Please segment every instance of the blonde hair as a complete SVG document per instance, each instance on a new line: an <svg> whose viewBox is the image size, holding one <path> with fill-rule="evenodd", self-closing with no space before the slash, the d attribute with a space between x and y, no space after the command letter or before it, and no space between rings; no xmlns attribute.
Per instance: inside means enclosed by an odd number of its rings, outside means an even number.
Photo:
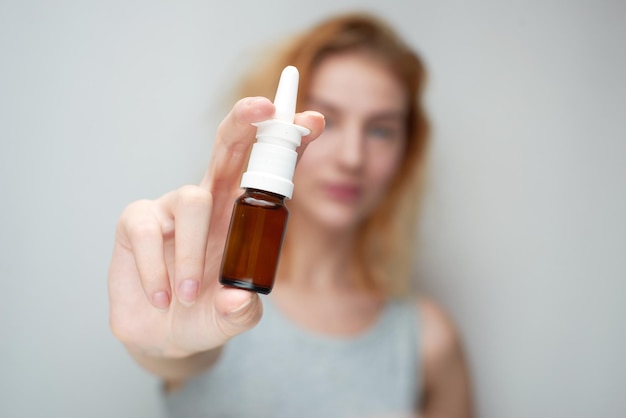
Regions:
<svg viewBox="0 0 626 418"><path fill-rule="evenodd" d="M388 69L404 87L408 98L408 109L406 121L407 141L402 160L385 198L382 203L360 228L355 255L365 274L360 285L388 296L404 296L410 291L410 278L415 250L415 229L424 174L428 141L429 125L421 102L426 73L423 63L418 56L398 35L389 25L377 18L363 13L353 13L330 18L295 37L274 52L274 59L265 59L261 65L255 67L239 86L237 97L262 96L272 98L276 88L279 74L286 65L295 65L300 71L300 81L298 111L304 110L301 105L306 102L312 75L318 65L326 56L356 51L367 53Z"/></svg>

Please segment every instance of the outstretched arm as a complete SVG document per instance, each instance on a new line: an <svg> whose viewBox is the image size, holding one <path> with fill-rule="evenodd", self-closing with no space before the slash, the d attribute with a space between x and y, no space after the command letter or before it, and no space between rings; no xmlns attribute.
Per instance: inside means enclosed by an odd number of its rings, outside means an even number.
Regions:
<svg viewBox="0 0 626 418"><path fill-rule="evenodd" d="M211 366L217 357L223 344L231 338L253 327L261 319L262 309L260 300L254 292L221 286L217 280L234 200L240 193L239 182L255 137L255 128L250 124L269 119L274 115L274 105L267 98L248 98L239 101L219 127L209 167L200 185L186 186L168 193L156 200L140 200L128 206L119 219L108 279L110 310L110 323L113 333L127 348L135 360L147 370L169 382L181 381ZM315 111L297 114L294 122L310 129L311 134L303 138L303 148L323 131L324 117Z"/></svg>

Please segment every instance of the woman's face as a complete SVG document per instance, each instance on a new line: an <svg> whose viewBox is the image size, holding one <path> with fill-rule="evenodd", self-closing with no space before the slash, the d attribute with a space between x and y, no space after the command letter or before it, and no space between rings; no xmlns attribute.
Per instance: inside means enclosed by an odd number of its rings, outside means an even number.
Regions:
<svg viewBox="0 0 626 418"><path fill-rule="evenodd" d="M313 74L307 108L324 113L326 120L325 132L306 149L296 169L294 179L295 187L293 199L288 205L293 213L320 227L335 230L346 230L353 229L377 208L400 164L406 140L406 124L407 98L402 86L387 69L363 53L330 55L320 63Z"/></svg>

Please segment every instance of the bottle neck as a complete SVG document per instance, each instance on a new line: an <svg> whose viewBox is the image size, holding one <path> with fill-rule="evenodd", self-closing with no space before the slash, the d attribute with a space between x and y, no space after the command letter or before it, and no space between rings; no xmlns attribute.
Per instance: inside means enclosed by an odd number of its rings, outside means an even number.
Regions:
<svg viewBox="0 0 626 418"><path fill-rule="evenodd" d="M277 193L255 188L249 187L245 189L245 195L255 198L261 198L264 200L270 201L277 204L284 204L285 196Z"/></svg>

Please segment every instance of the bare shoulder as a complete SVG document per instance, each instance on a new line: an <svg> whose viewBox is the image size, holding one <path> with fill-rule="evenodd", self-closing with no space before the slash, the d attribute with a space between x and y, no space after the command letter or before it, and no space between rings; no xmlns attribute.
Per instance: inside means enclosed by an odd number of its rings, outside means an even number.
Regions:
<svg viewBox="0 0 626 418"><path fill-rule="evenodd" d="M422 360L423 398L422 413L423 417L436 416L473 417L469 372L462 341L459 331L451 316L436 302L427 298L419 298L418 303L418 310L420 318L421 334L420 356Z"/></svg>
<svg viewBox="0 0 626 418"><path fill-rule="evenodd" d="M461 339L457 328L450 315L438 304L434 301L428 298L420 298L418 301L418 310L420 318L422 341L422 352L421 354L425 361L432 362L437 362L445 360L454 355L461 347Z"/></svg>

